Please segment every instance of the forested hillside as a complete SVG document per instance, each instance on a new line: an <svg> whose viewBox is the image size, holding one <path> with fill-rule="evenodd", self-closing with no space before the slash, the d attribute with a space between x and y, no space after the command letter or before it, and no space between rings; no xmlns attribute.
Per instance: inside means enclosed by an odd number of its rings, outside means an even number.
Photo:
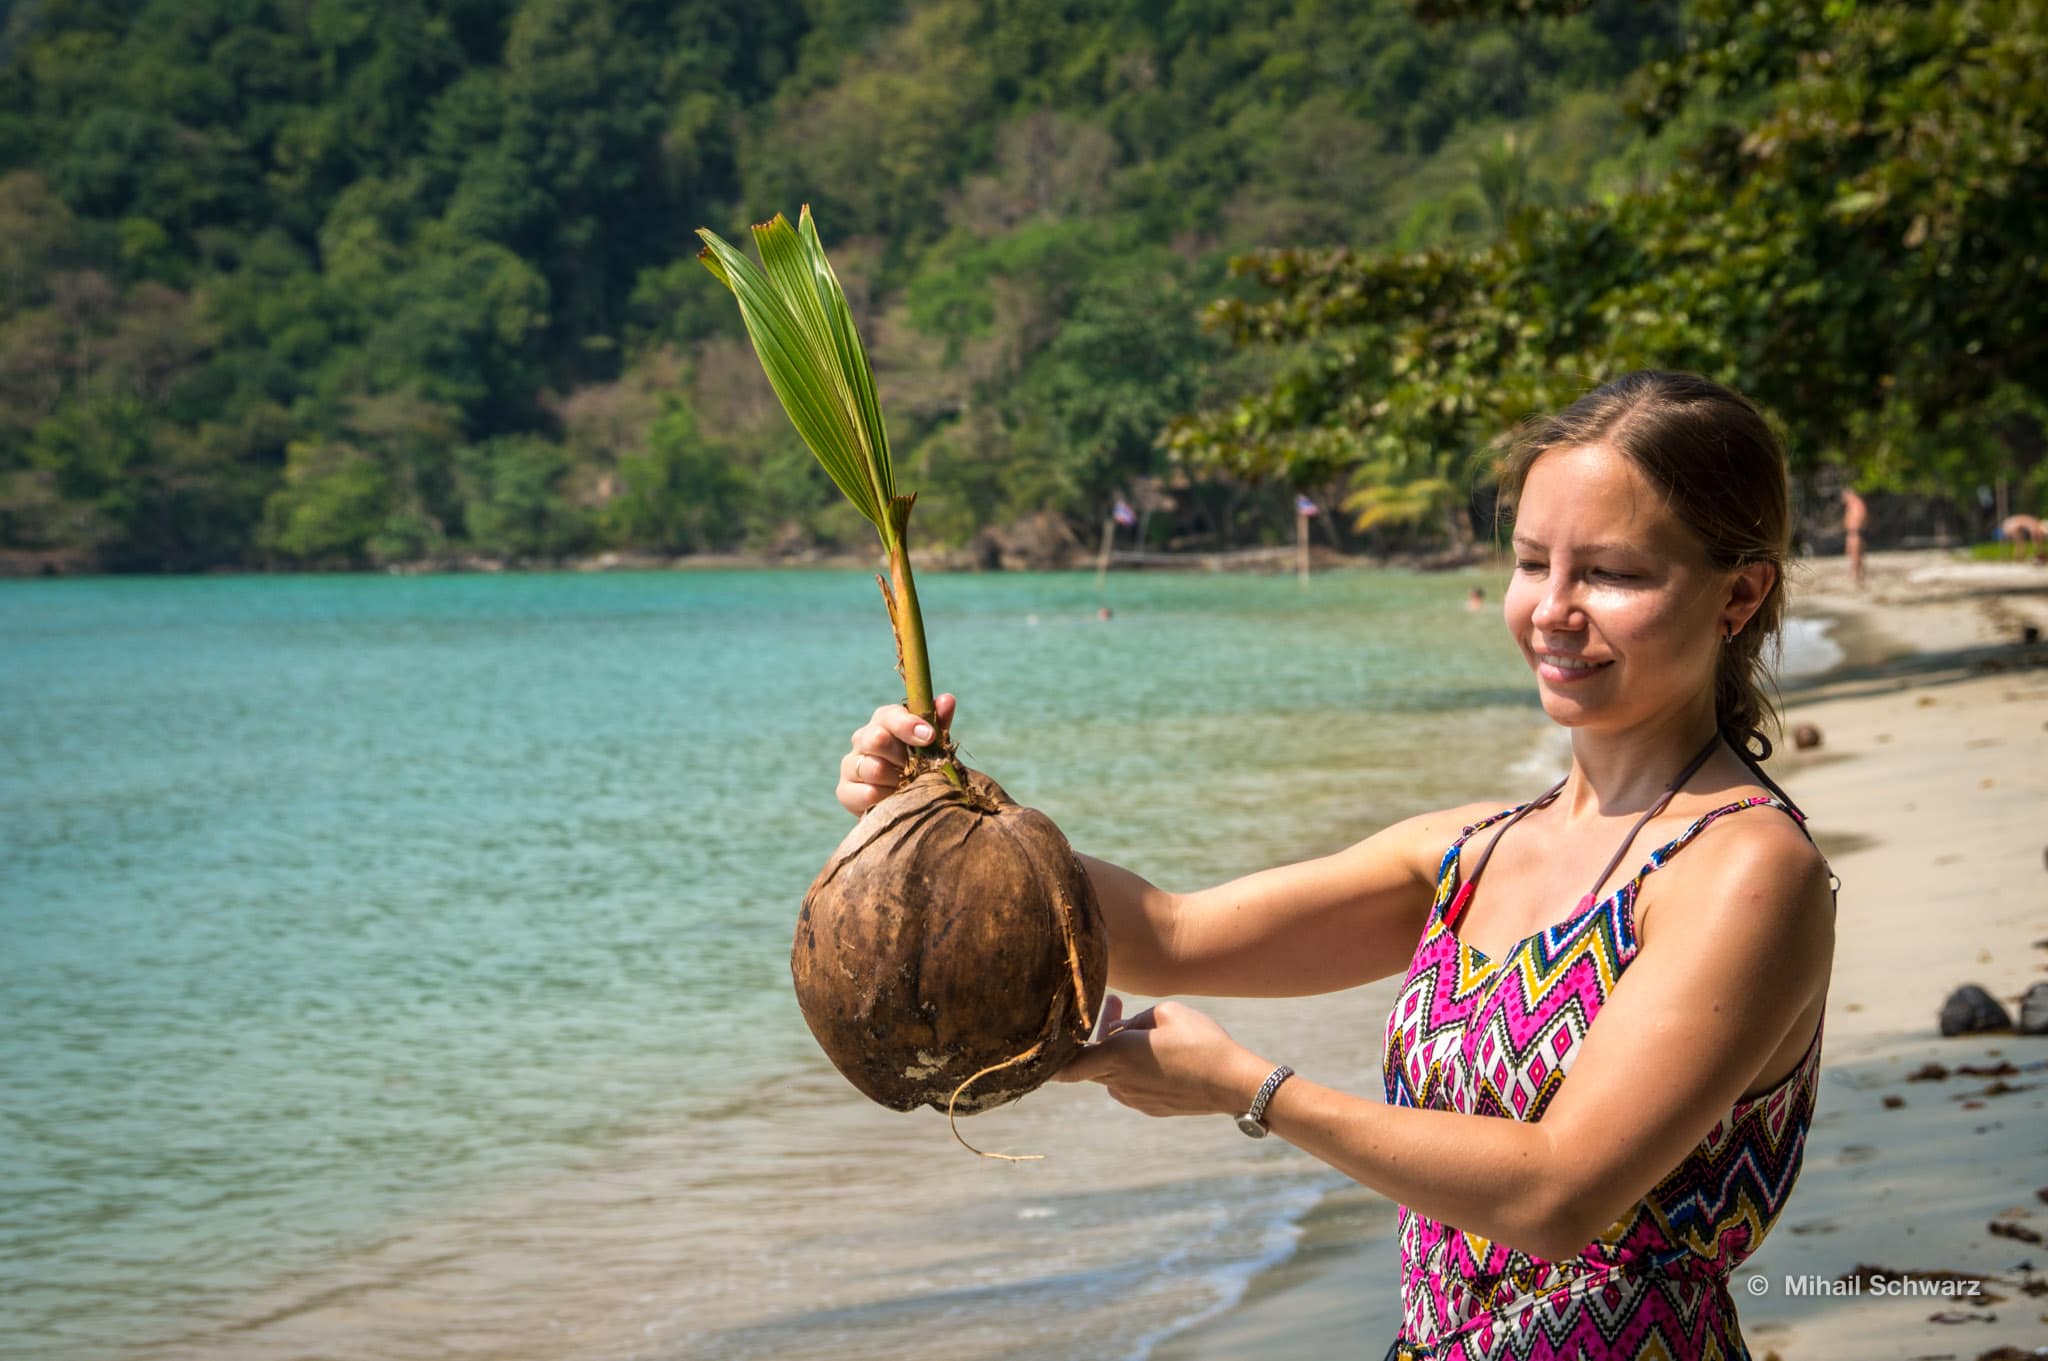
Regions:
<svg viewBox="0 0 2048 1361"><path fill-rule="evenodd" d="M1299 0L20 0L0 5L0 547L20 562L132 570L396 563L471 553L514 560L616 550L782 552L866 541L767 393L727 295L694 260L699 224L725 233L809 201L871 341L921 543L951 543L1041 509L1086 527L1119 493L1171 508L1149 518L1154 540L1252 542L1285 526L1293 488L1350 504L1339 533L1456 538L1493 431L1619 362L1693 363L1750 382L1854 311L1853 286L1876 321L1825 355L1827 382L1766 391L1780 406L1825 398L1832 441L1795 441L1807 467L1836 459L1902 485L2012 466L2030 496L2041 406L2014 347L2040 314L2039 236L2041 6ZM1967 104L1996 150L1911 175L1914 151L1860 154L1885 108L1901 137L1930 121L1911 100ZM1886 251L1842 257L1865 271L1918 259L1912 314L1888 311L1883 278L1834 281L1800 255L1812 196L1825 223L1888 234ZM1774 117L1785 193L1748 211L1732 205L1760 158L1750 129ZM1878 350L1888 327L1938 323L1942 343L1910 374ZM1826 104L1846 87L1813 58L1850 43L1866 110ZM1951 244L1988 315L1943 299ZM1771 352L1747 344L1787 302L1805 309ZM1969 379L1938 393L1919 379L1951 359ZM1989 41L2009 67L1964 80ZM1887 13L1938 14L1903 37Z"/></svg>

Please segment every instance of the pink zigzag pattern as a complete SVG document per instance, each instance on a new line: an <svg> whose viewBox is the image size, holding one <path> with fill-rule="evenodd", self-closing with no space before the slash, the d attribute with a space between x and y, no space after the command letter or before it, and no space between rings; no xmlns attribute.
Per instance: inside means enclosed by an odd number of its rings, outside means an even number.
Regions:
<svg viewBox="0 0 2048 1361"><path fill-rule="evenodd" d="M1403 1325L1387 1361L1558 1361L1562 1358L1626 1358L1630 1361L1749 1361L1727 1285L1729 1275L1760 1243L1780 1215L1799 1172L1816 1097L1821 1037L1816 1033L1801 1064L1771 1090L1743 1100L1641 1201L1570 1261L1547 1261L1400 1207L1396 1224L1403 1265ZM1456 915L1462 846L1476 833L1514 812L1513 808L1468 827L1442 858L1433 909L1387 1023L1383 1073L1387 1102L1535 1121L1553 1099L1597 1014L1638 949L1632 907L1643 880L1714 821L1746 807L1773 806L1798 816L1776 799L1757 797L1719 808L1699 818L1605 900L1491 958L1460 943L1446 920Z"/></svg>

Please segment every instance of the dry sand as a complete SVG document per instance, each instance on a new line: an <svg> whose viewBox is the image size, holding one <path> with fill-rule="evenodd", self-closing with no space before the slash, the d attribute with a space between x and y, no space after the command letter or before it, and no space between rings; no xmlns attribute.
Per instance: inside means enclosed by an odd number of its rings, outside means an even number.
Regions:
<svg viewBox="0 0 2048 1361"><path fill-rule="evenodd" d="M1831 618L1850 661L1825 681L1786 694L1786 722L1816 724L1824 744L1775 758L1772 771L1805 808L1842 881L1836 964L1827 1013L1822 1087L1803 1172L1784 1217L1735 1281L1746 1335L1758 1361L1870 1361L2024 1355L2048 1341L2048 1247L2023 1235L2048 1236L2048 1037L1998 1034L1942 1039L1936 1015L1955 985L1980 983L2017 1017L2020 993L2048 976L2048 644L2025 648L2015 640L2028 622L2048 633L2048 569L1958 563L1944 553L1874 554L1865 589L1852 589L1840 558L1804 565L1793 580L1799 609ZM1363 1191L1338 1193L1308 1220L1298 1253L1254 1282L1239 1307L1160 1348L1158 1361L1221 1361L1251 1353L1281 1361L1380 1356L1398 1323L1397 1262L1382 1203ZM1984 1277L1982 1302L1861 1287L1858 1295L1794 1296L1787 1282L1834 1283L1862 1266L1898 1271L1957 1271ZM2002 1078L1953 1070L2004 1063L2020 1070ZM1943 1080L1907 1080L1929 1062L1951 1070Z"/></svg>

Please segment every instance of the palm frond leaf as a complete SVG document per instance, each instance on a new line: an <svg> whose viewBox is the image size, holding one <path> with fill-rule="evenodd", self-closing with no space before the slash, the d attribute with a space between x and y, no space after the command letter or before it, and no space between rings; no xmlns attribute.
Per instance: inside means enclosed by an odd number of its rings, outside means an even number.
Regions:
<svg viewBox="0 0 2048 1361"><path fill-rule="evenodd" d="M839 286L811 228L806 240L781 215L752 229L763 260L759 266L707 228L698 231L706 246L699 260L733 292L764 372L795 428L841 492L877 529L886 545L895 537L887 506L893 497L893 478L870 365Z"/></svg>
<svg viewBox="0 0 2048 1361"><path fill-rule="evenodd" d="M884 505L894 499L893 464L886 428L879 405L872 366L853 322L845 294L825 254L807 204L800 210L799 233L812 269L815 286L826 313L843 371L848 377L859 420L866 435L878 481L878 491Z"/></svg>

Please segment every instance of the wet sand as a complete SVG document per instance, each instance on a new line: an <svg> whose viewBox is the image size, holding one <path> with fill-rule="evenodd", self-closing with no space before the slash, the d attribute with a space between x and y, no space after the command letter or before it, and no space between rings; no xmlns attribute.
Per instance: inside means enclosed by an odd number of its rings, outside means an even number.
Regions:
<svg viewBox="0 0 2048 1361"><path fill-rule="evenodd" d="M1874 1361L1979 1357L2002 1346L2029 1350L2048 1338L2048 1246L2025 1236L2048 1231L2048 1037L1990 1034L1942 1039L1936 1015L1954 986L1979 983L2017 1016L2020 993L2048 975L2048 652L2015 642L2026 622L2048 631L2048 571L1957 563L1944 554L1875 554L1865 590L1851 589L1840 559L1803 565L1794 581L1800 608L1829 617L1849 659L1833 676L1786 693L1786 722L1818 725L1823 745L1774 758L1772 772L1812 815L1815 834L1842 879L1836 966L1827 1009L1823 1084L1803 1170L1785 1215L1734 1284L1748 1341L1758 1361ZM1345 1208L1370 1194L1345 1190L1309 1218L1297 1256L1254 1281L1236 1309L1165 1344L1159 1361L1225 1361L1253 1351L1274 1361L1379 1358L1398 1324L1397 1259L1387 1217ZM1984 1278L1978 1299L1920 1293L1863 1277L1853 1294L1795 1294L1793 1281L1823 1291L1862 1266L1897 1273L1955 1271ZM1907 1080L1931 1062L1950 1070L1941 1080ZM2002 1076L1955 1071L2003 1064L2019 1070Z"/></svg>

